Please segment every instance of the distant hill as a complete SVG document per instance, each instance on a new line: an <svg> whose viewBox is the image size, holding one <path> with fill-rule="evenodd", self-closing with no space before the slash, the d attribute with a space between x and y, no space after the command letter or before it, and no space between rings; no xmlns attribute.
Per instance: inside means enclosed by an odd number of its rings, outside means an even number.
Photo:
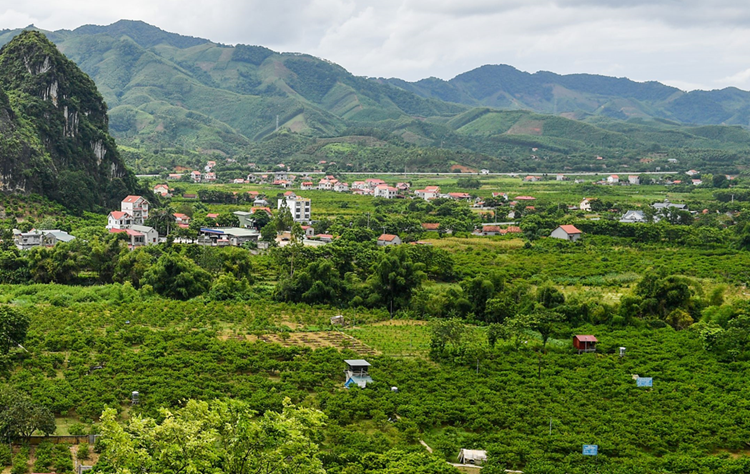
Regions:
<svg viewBox="0 0 750 474"><path fill-rule="evenodd" d="M750 125L750 93L734 88L712 91L695 91L687 93L675 88L656 82L636 82L628 79L586 74L561 75L542 71L531 74L506 65L485 65L446 81L435 78L424 79L416 82L409 82L398 79L380 79L380 83L387 83L424 97L473 106L483 106L504 109L521 109L579 119L584 119L592 115L624 120L631 118L657 118L673 120L685 124L711 124Z"/></svg>
<svg viewBox="0 0 750 474"><path fill-rule="evenodd" d="M638 83L627 79L583 74L562 75L546 72L530 74L508 66L484 66L447 81L432 78L414 82L356 77L337 64L308 55L276 52L261 46L227 46L204 39L173 34L142 22L125 20L106 26L87 25L76 29L44 33L93 80L109 107L109 127L125 160L142 171L162 171L178 165L199 167L207 155L270 164L286 161L314 169L319 161L343 161L350 170L426 169L445 172L455 165L507 171L572 170L602 170L605 163L592 161L598 154L616 158L616 164L641 169L668 165L645 157L669 151L683 163L734 172L750 167L750 132L738 126L750 124L750 94L736 89L687 93L656 82ZM9 41L23 30L1 30L0 45Z"/></svg>
<svg viewBox="0 0 750 474"><path fill-rule="evenodd" d="M107 208L135 189L135 178L122 162L114 141L108 134L107 108L93 81L72 62L66 58L40 32L28 31L17 36L0 50L0 156L1 190L15 192L34 192L53 198L70 209L91 210Z"/></svg>

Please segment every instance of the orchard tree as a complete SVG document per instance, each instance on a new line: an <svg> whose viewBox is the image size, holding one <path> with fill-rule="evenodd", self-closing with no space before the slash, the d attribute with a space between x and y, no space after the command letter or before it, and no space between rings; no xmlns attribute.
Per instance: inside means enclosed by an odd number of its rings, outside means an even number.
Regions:
<svg viewBox="0 0 750 474"><path fill-rule="evenodd" d="M8 354L12 348L22 344L25 340L30 322L29 317L25 314L10 306L5 305L0 307L0 352L4 355Z"/></svg>
<svg viewBox="0 0 750 474"><path fill-rule="evenodd" d="M318 454L325 417L322 412L312 409L295 407L287 397L282 413L267 411L261 417L243 402L234 400L209 402L190 400L179 410L160 409L159 420L135 415L122 424L118 422L115 409L108 408L104 411L100 428L102 452L99 463L106 471L153 473L199 473L220 472L230 474L325 474Z"/></svg>

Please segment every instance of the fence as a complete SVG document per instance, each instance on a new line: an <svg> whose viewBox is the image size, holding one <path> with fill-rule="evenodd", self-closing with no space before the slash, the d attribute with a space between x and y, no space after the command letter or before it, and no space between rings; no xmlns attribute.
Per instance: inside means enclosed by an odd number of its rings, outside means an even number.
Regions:
<svg viewBox="0 0 750 474"><path fill-rule="evenodd" d="M77 445L85 442L93 445L98 435L84 435L80 436L31 436L25 439L29 445L36 446L46 441L55 444L73 444Z"/></svg>

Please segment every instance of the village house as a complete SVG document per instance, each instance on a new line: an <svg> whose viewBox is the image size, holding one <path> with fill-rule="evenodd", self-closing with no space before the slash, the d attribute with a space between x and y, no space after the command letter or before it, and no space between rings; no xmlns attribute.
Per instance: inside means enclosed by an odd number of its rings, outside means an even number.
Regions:
<svg viewBox="0 0 750 474"><path fill-rule="evenodd" d="M439 230L440 224L438 223L422 223L421 226L425 231L435 231L435 232Z"/></svg>
<svg viewBox="0 0 750 474"><path fill-rule="evenodd" d="M609 184L615 184L619 183L619 176L617 175L611 175L607 177L606 182Z"/></svg>
<svg viewBox="0 0 750 474"><path fill-rule="evenodd" d="M448 193L449 198L455 200L462 200L466 201L471 200L471 195L467 193L451 192L453 193Z"/></svg>
<svg viewBox="0 0 750 474"><path fill-rule="evenodd" d="M318 234L317 237L321 242L328 243L332 242L333 238L333 235L329 234Z"/></svg>
<svg viewBox="0 0 750 474"><path fill-rule="evenodd" d="M400 182L396 184L396 188L400 191L404 192L409 190L410 188L410 183Z"/></svg>
<svg viewBox="0 0 750 474"><path fill-rule="evenodd" d="M590 202L593 198L584 198L579 205L579 209L582 211L591 212L591 206Z"/></svg>
<svg viewBox="0 0 750 474"><path fill-rule="evenodd" d="M683 204L679 204L671 203L667 198L662 202L653 203L652 207L663 214L668 208L674 208L680 210L689 211L687 205Z"/></svg>
<svg viewBox="0 0 750 474"><path fill-rule="evenodd" d="M491 170L485 169L481 169L480 172L483 175L489 175L490 171Z"/></svg>
<svg viewBox="0 0 750 474"><path fill-rule="evenodd" d="M501 230L500 226L496 225L483 225L481 229L474 230L477 235L490 236L501 235Z"/></svg>
<svg viewBox="0 0 750 474"><path fill-rule="evenodd" d="M189 224L190 220L190 217L185 214L181 213L174 213L173 215L175 218L175 222L178 224Z"/></svg>
<svg viewBox="0 0 750 474"><path fill-rule="evenodd" d="M440 194L440 186L428 186L423 189L414 191L416 197L421 198L427 200L431 200L437 198Z"/></svg>
<svg viewBox="0 0 750 474"><path fill-rule="evenodd" d="M151 227L139 225L134 225L128 228L118 229L109 229L109 233L125 233L128 237L128 245L130 250L147 245L154 245L158 244L158 232Z"/></svg>
<svg viewBox="0 0 750 474"><path fill-rule="evenodd" d="M352 184L352 189L357 189L362 190L369 189L369 187L367 183L363 181L354 181Z"/></svg>
<svg viewBox="0 0 750 474"><path fill-rule="evenodd" d="M618 222L625 223L644 223L648 221L643 211L637 210L628 210L621 218Z"/></svg>
<svg viewBox="0 0 750 474"><path fill-rule="evenodd" d="M245 182L245 180L241 178L237 178L233 180L233 184L244 184Z"/></svg>
<svg viewBox="0 0 750 474"><path fill-rule="evenodd" d="M700 179L691 179L692 185L700 185L702 184L702 180Z"/></svg>
<svg viewBox="0 0 750 474"><path fill-rule="evenodd" d="M524 178L524 182L537 182L542 180L542 178L538 176L534 176L530 175Z"/></svg>
<svg viewBox="0 0 750 474"><path fill-rule="evenodd" d="M17 229L13 229L13 237L16 247L20 250L27 250L37 246L54 247L58 242L66 243L76 239L65 231L57 230L39 230L33 229L28 232L22 232Z"/></svg>
<svg viewBox="0 0 750 474"><path fill-rule="evenodd" d="M365 180L365 181L370 189L374 190L377 186L383 185L387 184L382 179L369 178Z"/></svg>
<svg viewBox="0 0 750 474"><path fill-rule="evenodd" d="M566 176L563 174L557 174L556 177L556 181L563 181L567 180Z"/></svg>
<svg viewBox="0 0 750 474"><path fill-rule="evenodd" d="M192 171L190 175L191 175L191 178L194 183L200 183L202 179L202 175L200 171Z"/></svg>
<svg viewBox="0 0 750 474"><path fill-rule="evenodd" d="M313 185L315 184L311 181L303 181L302 183L301 181L300 189L303 190L309 190L313 189Z"/></svg>
<svg viewBox="0 0 750 474"><path fill-rule="evenodd" d="M629 174L628 179L629 184L634 185L640 185L640 177L636 175L630 175Z"/></svg>
<svg viewBox="0 0 750 474"><path fill-rule="evenodd" d="M700 174L700 172L692 169L690 170L688 170L685 174L692 177Z"/></svg>
<svg viewBox="0 0 750 474"><path fill-rule="evenodd" d="M213 246L240 246L247 242L257 242L260 236L259 232L253 229L232 227L222 227L218 228L201 228L200 231L204 239Z"/></svg>
<svg viewBox="0 0 750 474"><path fill-rule="evenodd" d="M174 173L172 174L168 174L167 179L170 180L178 180L182 179L183 175L181 174Z"/></svg>
<svg viewBox="0 0 750 474"><path fill-rule="evenodd" d="M349 187L348 183L344 182L336 182L334 185L333 190L336 192L347 192L349 191Z"/></svg>
<svg viewBox="0 0 750 474"><path fill-rule="evenodd" d="M378 185L374 190L374 196L383 198L387 199L391 199L395 198L398 194L398 189L384 184L382 185Z"/></svg>
<svg viewBox="0 0 750 474"><path fill-rule="evenodd" d="M333 188L333 184L329 179L325 178L320 180L319 179L318 188L320 190L332 190Z"/></svg>
<svg viewBox="0 0 750 474"><path fill-rule="evenodd" d="M128 195L121 203L121 212L125 213L129 215L133 225L142 225L149 217L149 202L140 196Z"/></svg>
<svg viewBox="0 0 750 474"><path fill-rule="evenodd" d="M562 225L551 232L550 237L555 238L566 240L574 242L579 240L582 236L582 232L572 225Z"/></svg>
<svg viewBox="0 0 750 474"><path fill-rule="evenodd" d="M308 238L312 237L315 235L313 227L308 225L302 225L301 227L305 234L305 237Z"/></svg>
<svg viewBox="0 0 750 474"><path fill-rule="evenodd" d="M208 182L212 182L216 181L216 173L212 172L208 172L204 174L203 179L204 181Z"/></svg>
<svg viewBox="0 0 750 474"><path fill-rule="evenodd" d="M154 194L158 194L164 197L168 196L169 194L169 186L166 184L158 184L154 186L153 190Z"/></svg>
<svg viewBox="0 0 750 474"><path fill-rule="evenodd" d="M108 223L106 227L108 229L124 229L132 225L132 216L125 212L119 211L111 211L108 216Z"/></svg>
<svg viewBox="0 0 750 474"><path fill-rule="evenodd" d="M399 236L390 234L383 234L378 237L377 244L379 246L401 245L402 242Z"/></svg>

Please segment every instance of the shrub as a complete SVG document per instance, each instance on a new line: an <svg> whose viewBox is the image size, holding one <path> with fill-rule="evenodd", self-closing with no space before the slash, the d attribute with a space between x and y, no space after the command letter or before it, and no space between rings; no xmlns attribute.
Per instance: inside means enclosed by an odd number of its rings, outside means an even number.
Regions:
<svg viewBox="0 0 750 474"><path fill-rule="evenodd" d="M87 435L87 430L85 425L81 423L74 423L69 427L69 431L70 435L77 436Z"/></svg>
<svg viewBox="0 0 750 474"><path fill-rule="evenodd" d="M84 442L84 443L79 444L78 448L77 457L78 460L85 460L89 459L90 455L90 447L88 443Z"/></svg>

